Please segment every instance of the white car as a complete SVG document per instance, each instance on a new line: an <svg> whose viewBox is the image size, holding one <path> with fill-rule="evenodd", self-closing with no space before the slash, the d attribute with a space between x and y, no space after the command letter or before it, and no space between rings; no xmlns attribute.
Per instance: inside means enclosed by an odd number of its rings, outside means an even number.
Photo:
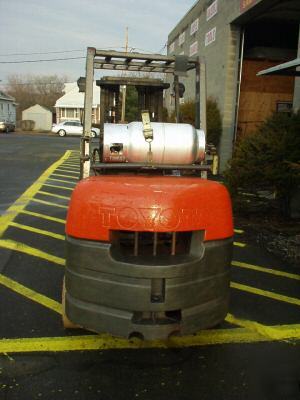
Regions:
<svg viewBox="0 0 300 400"><path fill-rule="evenodd" d="M83 132L83 128L82 124L78 121L65 121L58 124L53 124L51 131L58 134L59 136L63 137L67 135L76 135L81 136ZM92 127L91 133L91 137L94 137L99 136L100 132L99 128Z"/></svg>

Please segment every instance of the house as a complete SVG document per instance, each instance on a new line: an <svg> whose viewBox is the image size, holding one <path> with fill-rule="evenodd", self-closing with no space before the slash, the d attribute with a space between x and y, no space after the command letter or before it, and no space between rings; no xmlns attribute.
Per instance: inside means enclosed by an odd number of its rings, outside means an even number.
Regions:
<svg viewBox="0 0 300 400"><path fill-rule="evenodd" d="M17 105L14 98L8 95L1 91L0 92L0 121L7 122L9 122L15 125L16 125L16 105Z"/></svg>
<svg viewBox="0 0 300 400"><path fill-rule="evenodd" d="M66 83L64 89L64 95L57 100L55 106L57 123L67 120L77 120L81 121L83 113L84 105L84 93L80 92L76 82L72 83ZM94 81L93 90L93 100L92 123L100 123L100 89Z"/></svg>
<svg viewBox="0 0 300 400"><path fill-rule="evenodd" d="M52 113L50 110L38 104L35 105L30 107L22 111L22 120L31 120L35 122L34 130L51 130L52 124L52 117L53 119Z"/></svg>

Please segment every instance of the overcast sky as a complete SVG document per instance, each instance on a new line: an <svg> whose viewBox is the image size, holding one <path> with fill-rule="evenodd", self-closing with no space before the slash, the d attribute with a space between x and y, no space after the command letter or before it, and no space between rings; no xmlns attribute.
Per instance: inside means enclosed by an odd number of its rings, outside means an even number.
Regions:
<svg viewBox="0 0 300 400"><path fill-rule="evenodd" d="M195 2L195 0L112 0L108 1L100 0L0 0L0 13L1 17L0 32L0 80L5 83L9 74L52 74L67 75L70 80L75 80L84 73L85 59L50 62L7 64L2 62L57 58L76 57L84 57L86 46L115 49L124 46L125 40L125 27L128 26L129 34L129 48L134 48L140 52L161 52L167 40L168 34L176 24ZM51 53L47 54L35 54L13 55L22 53ZM80 50L66 53L52 53L71 50Z"/></svg>

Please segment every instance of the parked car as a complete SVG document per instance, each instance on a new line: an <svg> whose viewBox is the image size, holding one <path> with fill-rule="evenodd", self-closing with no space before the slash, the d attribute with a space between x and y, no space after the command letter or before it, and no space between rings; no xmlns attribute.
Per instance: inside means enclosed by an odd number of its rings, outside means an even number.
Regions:
<svg viewBox="0 0 300 400"><path fill-rule="evenodd" d="M13 132L15 129L15 124L11 122L0 121L0 132L6 132L4 133Z"/></svg>
<svg viewBox="0 0 300 400"><path fill-rule="evenodd" d="M76 135L81 136L83 132L83 128L82 124L78 121L64 121L57 124L53 124L52 127L51 131L58 134L59 136L63 137L67 135ZM101 131L97 128L93 127L91 131L91 137L94 137L99 136L100 132Z"/></svg>

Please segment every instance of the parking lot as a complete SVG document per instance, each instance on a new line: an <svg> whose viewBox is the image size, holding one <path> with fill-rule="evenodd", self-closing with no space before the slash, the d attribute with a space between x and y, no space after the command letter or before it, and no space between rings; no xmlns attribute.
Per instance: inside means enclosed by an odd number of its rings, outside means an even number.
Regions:
<svg viewBox="0 0 300 400"><path fill-rule="evenodd" d="M64 227L69 199L79 176L79 139L38 136L0 136L1 171L0 176L0 211L0 319L0 399L70 398L129 399L137 398L150 399L167 397L173 399L235 399L269 398L300 399L300 353L299 349L300 327L300 271L287 265L247 240L247 232L237 223L235 229L234 255L232 265L231 296L230 312L222 326L187 337L173 337L166 341L147 342L115 338L105 334L100 335L80 330L64 331L61 321L61 291L64 272Z"/></svg>

